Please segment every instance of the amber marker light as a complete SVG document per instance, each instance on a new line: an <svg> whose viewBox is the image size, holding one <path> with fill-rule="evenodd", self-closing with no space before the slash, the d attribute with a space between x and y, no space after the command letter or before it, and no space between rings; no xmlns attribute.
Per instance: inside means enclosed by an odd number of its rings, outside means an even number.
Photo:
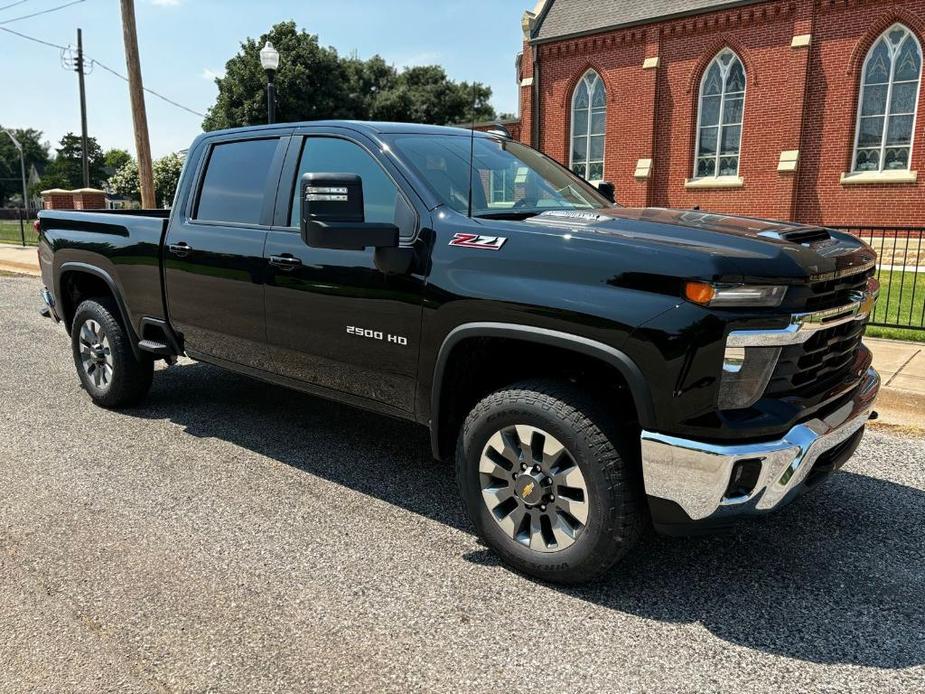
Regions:
<svg viewBox="0 0 925 694"><path fill-rule="evenodd" d="M685 298L694 303L702 305L709 305L716 295L716 290L714 286L708 283L695 281L687 281L684 286L684 294Z"/></svg>

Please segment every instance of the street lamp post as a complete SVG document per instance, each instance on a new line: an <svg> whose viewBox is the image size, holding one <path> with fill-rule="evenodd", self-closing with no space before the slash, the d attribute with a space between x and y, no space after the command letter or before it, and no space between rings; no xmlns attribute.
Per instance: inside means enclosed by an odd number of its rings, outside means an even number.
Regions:
<svg viewBox="0 0 925 694"><path fill-rule="evenodd" d="M261 64L267 75L267 92L268 114L268 123L273 124L276 119L276 98L275 75L279 65L280 57L279 53L273 46L271 42L267 40L265 45L260 51L260 58Z"/></svg>
<svg viewBox="0 0 925 694"><path fill-rule="evenodd" d="M26 173L24 159L24 151L22 145L17 139L9 130L2 129L10 138L18 152L20 157L23 202L24 212L27 219L29 216L29 206ZM21 217L20 221L22 245L25 245L25 236L23 224L23 220Z"/></svg>

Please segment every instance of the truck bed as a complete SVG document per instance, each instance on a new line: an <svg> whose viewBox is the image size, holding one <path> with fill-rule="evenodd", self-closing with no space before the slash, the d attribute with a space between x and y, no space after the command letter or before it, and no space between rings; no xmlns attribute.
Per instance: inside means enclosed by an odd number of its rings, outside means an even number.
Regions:
<svg viewBox="0 0 925 694"><path fill-rule="evenodd" d="M62 314L75 307L67 306L67 269L91 269L115 289L123 310L136 334L141 335L143 331L140 321L141 316L164 318L165 314L161 277L161 251L171 210L156 210L44 211L39 214L41 228L39 256L43 279L48 287L54 286L54 294L62 305Z"/></svg>

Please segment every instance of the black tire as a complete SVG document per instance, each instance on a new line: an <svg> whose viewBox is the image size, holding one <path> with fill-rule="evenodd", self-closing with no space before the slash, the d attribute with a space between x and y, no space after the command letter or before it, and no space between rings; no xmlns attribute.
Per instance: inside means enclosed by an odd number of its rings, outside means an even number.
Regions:
<svg viewBox="0 0 925 694"><path fill-rule="evenodd" d="M118 318L118 310L113 300L106 296L83 301L76 310L71 332L73 357L79 378L84 388L97 406L113 409L130 406L138 403L145 397L151 386L153 377L153 358L137 358L132 349L129 336ZM95 333L105 338L107 349L93 349L87 347L85 325L90 332L94 324L100 327ZM106 364L92 363L85 367L88 350L101 358L104 353L110 358Z"/></svg>
<svg viewBox="0 0 925 694"><path fill-rule="evenodd" d="M635 545L645 529L644 498L638 464L639 447L632 435L620 431L596 401L571 384L537 380L513 385L488 396L475 406L465 421L458 439L456 458L457 478L467 511L481 539L498 553L507 564L524 573L545 581L568 584L588 582L601 577ZM509 431L515 424L540 429L563 445L571 459L565 464L579 467L587 491L586 522L570 545L550 550L541 537L536 545L547 550L531 549L535 540L516 539L499 524L482 495L483 474L478 470L483 451L496 432ZM513 499L529 513L539 516L540 507L546 514L547 506L530 506L519 493ZM562 515L560 510L550 510L554 522ZM555 492L548 497L550 509L555 505ZM553 482L546 490L564 489ZM528 530L537 526L526 520ZM516 479L506 484L517 487ZM525 456L520 446L520 461Z"/></svg>

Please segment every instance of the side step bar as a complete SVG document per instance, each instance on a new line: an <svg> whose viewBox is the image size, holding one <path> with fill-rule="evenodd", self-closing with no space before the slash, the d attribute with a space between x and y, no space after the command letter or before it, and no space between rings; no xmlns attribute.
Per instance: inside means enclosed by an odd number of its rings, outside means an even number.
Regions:
<svg viewBox="0 0 925 694"><path fill-rule="evenodd" d="M174 355L174 350L169 346L167 344L148 339L139 341L138 346L140 350L161 356L170 356Z"/></svg>

